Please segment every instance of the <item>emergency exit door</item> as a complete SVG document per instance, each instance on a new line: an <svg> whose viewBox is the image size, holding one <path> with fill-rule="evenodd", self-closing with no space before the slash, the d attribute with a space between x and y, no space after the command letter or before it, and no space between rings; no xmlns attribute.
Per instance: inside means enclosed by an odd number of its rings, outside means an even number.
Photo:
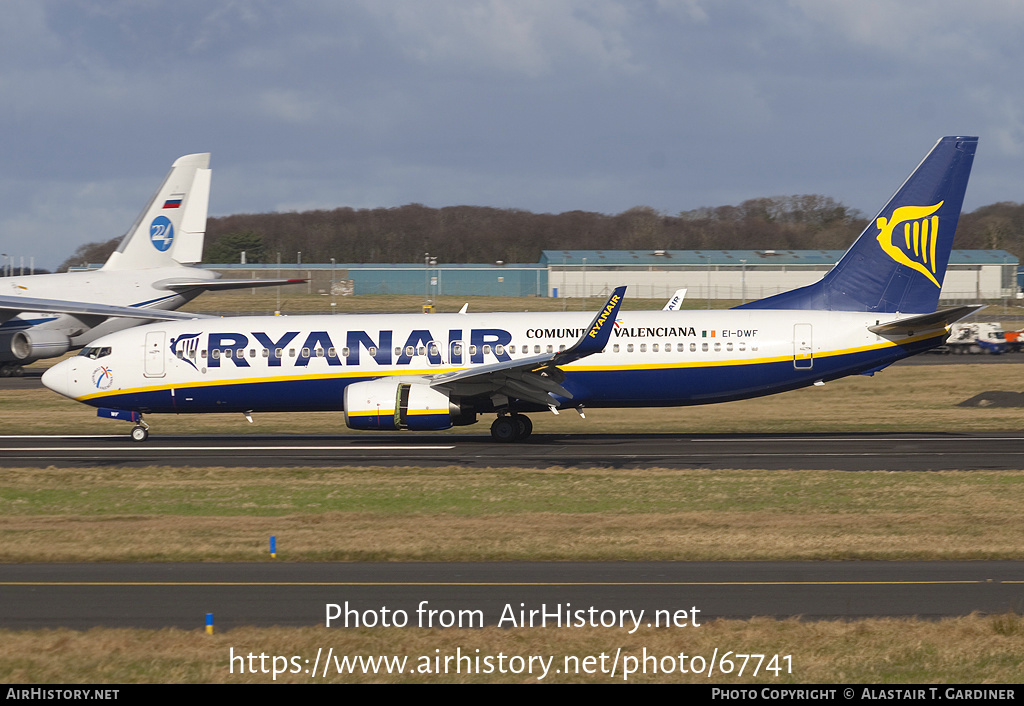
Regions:
<svg viewBox="0 0 1024 706"><path fill-rule="evenodd" d="M812 324L795 324L793 336L794 354L793 362L796 369L811 369L813 366L813 357Z"/></svg>

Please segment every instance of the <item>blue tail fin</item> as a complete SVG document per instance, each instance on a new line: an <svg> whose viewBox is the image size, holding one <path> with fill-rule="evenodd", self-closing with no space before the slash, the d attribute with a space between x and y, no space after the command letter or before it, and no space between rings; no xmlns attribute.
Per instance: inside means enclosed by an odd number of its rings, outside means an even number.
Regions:
<svg viewBox="0 0 1024 706"><path fill-rule="evenodd" d="M949 136L940 140L835 266L818 283L736 307L767 309L809 309L847 311L926 313L935 312L977 144L977 138Z"/></svg>

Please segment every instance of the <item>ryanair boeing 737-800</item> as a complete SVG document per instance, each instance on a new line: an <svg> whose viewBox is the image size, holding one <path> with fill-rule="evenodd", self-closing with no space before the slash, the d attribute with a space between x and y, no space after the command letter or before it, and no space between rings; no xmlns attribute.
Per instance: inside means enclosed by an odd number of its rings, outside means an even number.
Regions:
<svg viewBox="0 0 1024 706"><path fill-rule="evenodd" d="M951 323L980 308L972 306L935 311L977 143L974 137L943 137L836 265L815 284L724 311L619 311L626 288L618 287L596 315L566 313L413 314L223 318L151 324L106 336L45 373L43 383L59 393L98 408L99 416L134 421L133 438L143 440L149 436L143 414L284 411L343 411L348 428L367 430L436 430L475 423L481 414L497 414L490 433L499 441L519 441L531 435L532 423L524 413L572 408L694 405L763 396L857 374L871 375L898 360L943 344Z"/></svg>

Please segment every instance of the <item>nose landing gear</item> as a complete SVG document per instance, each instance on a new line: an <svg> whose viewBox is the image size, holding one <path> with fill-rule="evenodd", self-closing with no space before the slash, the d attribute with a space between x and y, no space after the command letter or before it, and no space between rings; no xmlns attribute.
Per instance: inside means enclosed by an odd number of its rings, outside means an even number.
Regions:
<svg viewBox="0 0 1024 706"><path fill-rule="evenodd" d="M140 417L137 425L131 429L131 437L133 441L139 442L143 442L147 440L149 434L148 429L148 425L143 422Z"/></svg>

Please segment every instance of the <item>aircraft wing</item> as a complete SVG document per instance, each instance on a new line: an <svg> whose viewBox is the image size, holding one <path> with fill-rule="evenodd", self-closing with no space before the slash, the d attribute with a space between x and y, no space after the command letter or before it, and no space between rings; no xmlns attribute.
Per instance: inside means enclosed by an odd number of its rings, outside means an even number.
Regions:
<svg viewBox="0 0 1024 706"><path fill-rule="evenodd" d="M22 297L0 296L0 321L7 320L20 313L27 312L113 317L121 317L151 320L188 320L198 318L211 318L205 315L146 308L116 306L85 302Z"/></svg>
<svg viewBox="0 0 1024 706"><path fill-rule="evenodd" d="M953 323L982 309L986 305L968 305L941 310L927 314L918 315L869 327L868 330L874 333L885 336L902 335L911 335L934 329L947 327Z"/></svg>
<svg viewBox="0 0 1024 706"><path fill-rule="evenodd" d="M573 395L560 384L566 376L558 367L604 350L611 333L626 287L617 288L587 328L585 333L568 349L553 353L439 374L430 377L430 387L447 389L452 394L463 396L499 394L553 407L559 403L554 394L571 399Z"/></svg>
<svg viewBox="0 0 1024 706"><path fill-rule="evenodd" d="M161 287L177 291L199 288L206 290L220 290L239 289L305 283L309 279L301 278L290 278L286 279L214 279L210 280L200 279L180 279L166 280L156 284Z"/></svg>

